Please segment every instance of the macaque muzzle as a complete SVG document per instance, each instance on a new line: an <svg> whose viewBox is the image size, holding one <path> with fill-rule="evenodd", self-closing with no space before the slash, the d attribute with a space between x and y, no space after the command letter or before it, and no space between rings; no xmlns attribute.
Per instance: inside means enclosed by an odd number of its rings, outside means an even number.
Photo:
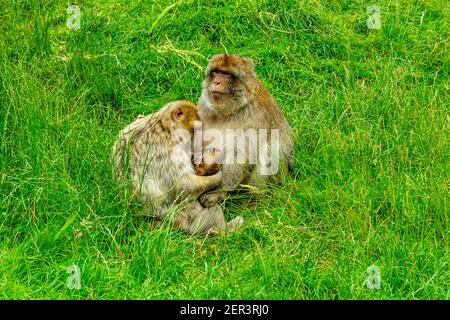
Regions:
<svg viewBox="0 0 450 320"><path fill-rule="evenodd" d="M218 71L214 71L211 73L212 79L210 86L210 90L211 92L214 96L216 95L220 96L222 94L228 94L230 91L231 74L224 72Z"/></svg>

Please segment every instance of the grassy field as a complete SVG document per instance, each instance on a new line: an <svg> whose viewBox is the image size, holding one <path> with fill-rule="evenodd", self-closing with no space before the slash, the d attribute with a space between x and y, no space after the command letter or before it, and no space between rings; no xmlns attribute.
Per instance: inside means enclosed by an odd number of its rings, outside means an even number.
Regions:
<svg viewBox="0 0 450 320"><path fill-rule="evenodd" d="M172 1L106 0L78 2L81 12L81 28L73 31L66 26L68 1L0 1L0 299L428 299L449 299L449 114L448 3L440 0L420 1L181 1L173 5ZM109 168L110 150L119 130L141 113L148 114L172 99L198 100L204 68L210 55L226 51L254 58L258 76L274 95L295 133L296 165L291 177L262 196L254 209L245 205L245 199L231 198L225 203L228 220L238 214L247 218L243 231L216 239L188 236L167 226L152 230L144 219L136 220L142 209L128 191L115 185ZM381 7L381 30L367 28L369 5ZM74 264L81 269L81 289L68 289L68 267ZM369 289L365 284L371 264L380 268L381 288Z"/></svg>

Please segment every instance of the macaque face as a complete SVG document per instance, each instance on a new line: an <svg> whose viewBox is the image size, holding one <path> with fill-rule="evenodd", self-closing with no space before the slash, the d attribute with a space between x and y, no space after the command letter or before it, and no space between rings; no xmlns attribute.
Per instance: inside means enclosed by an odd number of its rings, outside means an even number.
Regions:
<svg viewBox="0 0 450 320"><path fill-rule="evenodd" d="M206 75L204 85L211 103L220 104L224 102L236 100L240 99L243 95L248 95L249 85L254 78L253 64L249 59L233 55L221 54L213 57L210 61L206 70Z"/></svg>
<svg viewBox="0 0 450 320"><path fill-rule="evenodd" d="M219 70L220 69L216 69L211 71L210 76L211 80L210 87L210 93L214 99L218 99L226 95L230 94L231 88L236 77L232 74L228 72Z"/></svg>

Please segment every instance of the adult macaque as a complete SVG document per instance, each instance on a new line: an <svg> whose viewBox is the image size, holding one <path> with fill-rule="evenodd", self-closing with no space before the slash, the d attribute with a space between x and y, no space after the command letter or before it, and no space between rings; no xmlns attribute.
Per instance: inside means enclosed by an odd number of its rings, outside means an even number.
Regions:
<svg viewBox="0 0 450 320"><path fill-rule="evenodd" d="M222 177L222 171L216 170L213 175L205 176L196 175L191 154L191 144L193 139L195 122L200 120L196 107L193 103L186 101L175 101L167 104L155 113L139 118L122 130L113 148L113 169L119 179L123 177L124 159L129 149L129 160L130 172L134 195L140 199L146 208L162 220L167 216L174 222L175 226L193 234L199 233L213 235L223 230L233 231L242 225L243 220L240 216L226 224L221 206L217 205L210 208L203 208L197 200L199 195L219 185Z"/></svg>
<svg viewBox="0 0 450 320"><path fill-rule="evenodd" d="M223 198L227 191L235 190L241 185L261 186L270 178L277 180L286 169L291 169L294 163L293 150L293 142L291 130L282 112L269 92L258 79L255 73L252 60L241 56L224 54L219 54L211 58L206 69L202 89L202 93L198 103L198 108L205 135L212 132L208 146L221 150L224 161L222 180L219 187L200 196L199 201L205 207L210 207L215 205ZM236 139L241 141L240 145L231 143L227 137L234 133ZM255 140L259 141L256 149Z"/></svg>

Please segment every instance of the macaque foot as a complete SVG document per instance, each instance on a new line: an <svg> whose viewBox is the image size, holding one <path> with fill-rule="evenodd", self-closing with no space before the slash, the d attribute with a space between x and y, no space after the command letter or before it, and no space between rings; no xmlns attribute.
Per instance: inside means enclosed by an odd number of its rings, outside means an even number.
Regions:
<svg viewBox="0 0 450 320"><path fill-rule="evenodd" d="M226 229L219 229L215 227L208 230L207 235L207 236L212 237L216 237L222 235L222 236L227 232L234 232L239 230L242 226L244 222L244 218L240 216L237 216L226 224Z"/></svg>
<svg viewBox="0 0 450 320"><path fill-rule="evenodd" d="M242 226L244 222L244 218L240 216L238 216L236 217L227 223L227 231L232 232L239 230Z"/></svg>
<svg viewBox="0 0 450 320"><path fill-rule="evenodd" d="M200 196L198 200L203 207L207 208L211 207L215 205L220 201L224 199L224 194L221 192L212 192L208 193L205 193Z"/></svg>

